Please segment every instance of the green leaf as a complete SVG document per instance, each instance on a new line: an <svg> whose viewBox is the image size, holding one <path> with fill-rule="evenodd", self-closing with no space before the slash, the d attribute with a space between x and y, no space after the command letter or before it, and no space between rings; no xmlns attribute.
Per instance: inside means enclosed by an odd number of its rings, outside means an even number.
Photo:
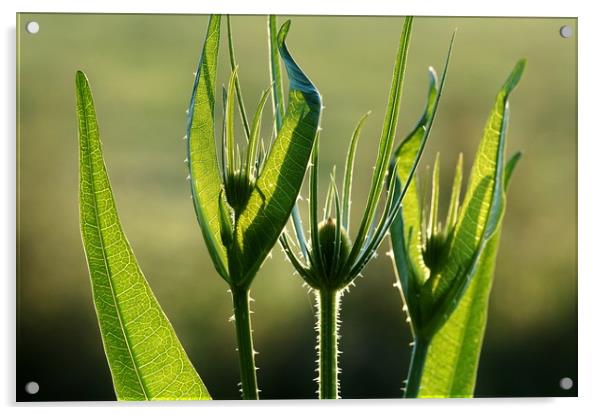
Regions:
<svg viewBox="0 0 602 415"><path fill-rule="evenodd" d="M268 40L270 55L270 79L274 89L272 96L272 102L274 118L274 132L276 136L282 127L282 121L284 117L284 102L280 58L278 49L277 30L277 20L275 15L269 15L267 19ZM307 243L304 232L301 217L296 203L292 211L293 224L297 240L303 256L308 259Z"/></svg>
<svg viewBox="0 0 602 415"><path fill-rule="evenodd" d="M225 193L223 190L220 194L219 206L220 214L220 223L222 243L228 248L231 244L233 239L234 219L235 212L228 203L226 197Z"/></svg>
<svg viewBox="0 0 602 415"><path fill-rule="evenodd" d="M137 263L131 247L121 227L103 157L93 99L86 76L81 72L76 73L77 111L79 132L80 194L80 220L82 237L89 269L95 306L105 351L118 400L136 400L211 399L208 392L181 345L169 321L157 301Z"/></svg>
<svg viewBox="0 0 602 415"><path fill-rule="evenodd" d="M286 21L278 35L279 50L287 71L290 85L288 103L282 125L249 198L247 203L237 219L234 241L230 258L230 273L239 284L248 284L259 268L281 233L295 204L306 170L318 128L321 113L322 103L320 94L289 53L285 41L291 21Z"/></svg>
<svg viewBox="0 0 602 415"><path fill-rule="evenodd" d="M485 245L475 270L473 279L456 309L446 323L437 333L432 340L428 351L424 369L419 397L473 397L480 354L485 333L487 319L489 298L493 281L496 260L502 224L498 224L497 229ZM519 152L506 163L505 172L507 183L520 156Z"/></svg>
<svg viewBox="0 0 602 415"><path fill-rule="evenodd" d="M208 250L217 271L225 280L229 282L228 266L226 255L226 250L221 239L219 208L220 193L222 189L215 142L214 110L215 100L215 82L220 35L220 15L211 15L209 21L206 38L196 74L188 112L187 144L188 162L191 179L191 188L196 215Z"/></svg>
<svg viewBox="0 0 602 415"><path fill-rule="evenodd" d="M524 69L525 61L521 60L517 64L496 97L495 103L487 121L472 169L467 191L460 212L457 225L454 231L448 260L442 269L441 274L430 278L425 289L432 302L432 306L449 315L461 292L466 288L470 277L469 271L475 258L484 247L485 241L491 237L497 226L503 212L505 201L503 189L503 181L505 142L505 128L508 116L508 99L511 92L517 84ZM461 289L449 289L453 285Z"/></svg>

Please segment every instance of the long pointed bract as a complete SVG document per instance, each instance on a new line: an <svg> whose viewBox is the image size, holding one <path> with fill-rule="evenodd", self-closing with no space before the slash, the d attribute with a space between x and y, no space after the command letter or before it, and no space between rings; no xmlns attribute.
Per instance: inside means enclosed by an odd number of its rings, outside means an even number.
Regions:
<svg viewBox="0 0 602 415"><path fill-rule="evenodd" d="M255 178L258 174L258 171L254 171L256 164L256 157L261 127L261 120L264 107L271 89L267 89L262 94L255 114L252 123L251 133L249 137L247 152L247 156L245 165L246 169L245 176L248 181Z"/></svg>
<svg viewBox="0 0 602 415"><path fill-rule="evenodd" d="M370 226L373 220L380 195L384 186L384 181L388 164L392 151L396 128L399 115L399 108L400 104L406 65L409 48L409 44L413 18L410 16L405 18L401 34L400 42L393 76L385 118L381 135L378 154L367 204L350 256L351 261L361 249Z"/></svg>
<svg viewBox="0 0 602 415"><path fill-rule="evenodd" d="M446 226L444 234L447 237L452 230L455 225L457 218L459 208L460 196L462 184L463 154L460 153L456 167L452 188L446 221Z"/></svg>
<svg viewBox="0 0 602 415"><path fill-rule="evenodd" d="M247 140L249 140L250 136L250 131L249 124L244 103L242 92L239 79L236 77L235 82L236 93L239 111ZM233 72L237 66L234 49L232 31L231 27L230 16L226 15L228 39L229 53L231 69Z"/></svg>
<svg viewBox="0 0 602 415"><path fill-rule="evenodd" d="M227 91L226 100L225 112L224 116L225 118L226 156L226 179L234 179L235 169L236 171L235 158L234 127L234 116L235 84L237 77L237 67L232 72L230 78Z"/></svg>
<svg viewBox="0 0 602 415"><path fill-rule="evenodd" d="M344 175L343 192L343 209L342 216L343 220L342 225L349 233L349 228L351 205L351 194L353 170L358 141L360 136L361 130L367 118L371 113L369 110L360 120L355 129L348 149Z"/></svg>

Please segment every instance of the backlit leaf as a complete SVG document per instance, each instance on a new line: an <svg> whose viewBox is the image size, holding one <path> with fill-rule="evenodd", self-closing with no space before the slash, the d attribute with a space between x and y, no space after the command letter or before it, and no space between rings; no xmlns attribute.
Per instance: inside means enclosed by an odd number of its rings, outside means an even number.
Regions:
<svg viewBox="0 0 602 415"><path fill-rule="evenodd" d="M206 38L196 74L188 112L188 119L187 136L188 166L190 171L193 202L197 218L210 255L217 271L224 279L228 280L228 266L226 256L226 250L221 240L219 208L220 193L222 189L215 142L214 110L215 100L215 82L220 35L220 25L221 15L212 15L209 20Z"/></svg>
<svg viewBox="0 0 602 415"><path fill-rule="evenodd" d="M278 35L279 50L287 71L290 86L287 106L282 125L268 155L263 168L247 203L238 220L231 255L230 272L242 285L247 284L257 271L281 233L293 209L304 177L319 124L322 105L321 97L318 91L291 56L285 43L285 39L290 25L290 21L284 24Z"/></svg>
<svg viewBox="0 0 602 415"><path fill-rule="evenodd" d="M492 237L488 240L482 253L471 282L456 309L449 319L433 338L427 356L419 397L472 397L476 383L478 364L486 327L488 311L489 298L493 281L499 241L501 234L501 224L499 224ZM506 164L505 171L506 178L505 187L519 157L514 157Z"/></svg>
<svg viewBox="0 0 602 415"><path fill-rule="evenodd" d="M120 224L103 156L94 105L87 78L81 71L76 76L77 108L79 139L80 191L79 195L81 232L89 269L95 306L106 356L110 367L116 394L119 400L138 400L211 399L208 392L181 345L169 321L158 303L141 270Z"/></svg>
<svg viewBox="0 0 602 415"><path fill-rule="evenodd" d="M449 260L442 271L442 275L432 294L436 302L454 281L459 272L466 272L475 253L483 243L484 239L491 237L497 225L497 220L503 212L505 201L503 189L503 180L505 140L505 133L504 128L508 114L507 107L509 95L519 81L525 66L525 61L521 60L517 64L496 97L495 104L488 118L472 169L466 194L459 215L457 226L454 231Z"/></svg>

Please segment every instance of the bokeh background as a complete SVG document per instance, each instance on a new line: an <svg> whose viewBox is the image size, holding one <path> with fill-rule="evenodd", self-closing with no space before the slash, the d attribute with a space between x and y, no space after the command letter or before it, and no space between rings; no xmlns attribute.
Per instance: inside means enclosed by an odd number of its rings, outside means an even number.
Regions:
<svg viewBox="0 0 602 415"><path fill-rule="evenodd" d="M185 176L185 114L208 17L200 15L133 15L21 14L18 19L18 107L19 157L17 399L22 400L112 400L114 396L98 330L78 224L78 177L74 77L77 68L86 71L94 92L107 163L123 225L144 272L214 399L238 399L238 369L228 288L213 269L196 222ZM424 104L429 64L441 71L452 31L459 29L440 110L419 173L424 179L437 151L441 153L444 212L457 153L462 152L469 167L496 92L519 57L528 58L527 72L511 99L508 151L525 151L511 185L476 392L476 396L574 396L577 392L577 247L576 234L577 64L576 19L500 18L419 18L415 22L397 140L413 127ZM295 16L288 41L292 52L325 97L321 158L324 167L335 163L342 167L348 140L360 115L373 110L360 142L354 182L352 220L360 220L374 162L402 20L396 17L337 17ZM347 398L397 398L409 365L410 333L402 313L386 243L344 300L342 312L341 394ZM314 301L277 248L272 259L267 261L253 284L254 310L253 321L262 398L315 398ZM269 85L265 16L237 16L232 18L241 81L248 109L251 114L262 90ZM226 41L222 34L220 84L229 76ZM36 396L25 395L23 385L30 380L41 384ZM34 36L24 31L27 21L39 21L40 32ZM559 35L560 25L572 25L574 36L566 40ZM574 387L567 392L558 385L561 377L573 378ZM264 136L270 134L271 114L265 111ZM327 184L328 168L322 168L322 194Z"/></svg>

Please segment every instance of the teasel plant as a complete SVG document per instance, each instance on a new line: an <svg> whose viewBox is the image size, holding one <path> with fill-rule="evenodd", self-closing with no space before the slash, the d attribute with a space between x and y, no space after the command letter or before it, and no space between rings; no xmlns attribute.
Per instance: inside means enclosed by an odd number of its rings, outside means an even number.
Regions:
<svg viewBox="0 0 602 415"><path fill-rule="evenodd" d="M209 21L206 38L194 82L193 92L188 111L188 123L186 136L187 156L185 162L188 168L194 209L207 247L216 270L228 285L232 296L241 379L241 391L244 399L258 399L255 358L256 352L253 346L249 302L251 285L259 269L273 247L286 224L297 199L307 167L319 125L322 108L321 94L291 56L285 41L290 27L290 21L286 22L275 37L270 33L270 48L275 49L284 63L289 82L289 93L286 107L282 104L280 127L267 146L260 137L262 113L273 85L263 92L254 115L249 124L240 87L229 16L227 20L228 43L231 72L228 87L223 90L224 117L221 138L221 167L219 162L215 139L215 84L220 38L221 15L211 15ZM245 137L246 155L235 142L234 123L236 102L239 109Z"/></svg>
<svg viewBox="0 0 602 415"><path fill-rule="evenodd" d="M520 59L498 93L488 119L475 158L467 188L461 204L463 159L461 153L457 163L446 220L443 225L438 218L439 194L439 154L433 166L430 205L426 205L420 184L408 159L422 143L426 127L435 115L437 87L432 79L428 102L421 120L396 150L390 169L397 183L410 183L400 212L393 222L390 229L392 249L389 253L393 260L397 276L396 285L400 291L413 337L411 362L405 389L405 397L473 397L480 352L485 330L488 304L505 206L508 182L522 153L518 152L505 161L506 134L509 120L509 96L520 80L525 67L525 61Z"/></svg>
<svg viewBox="0 0 602 415"><path fill-rule="evenodd" d="M369 261L377 255L377 249L387 234L391 223L396 216L411 178L411 172L404 184L395 179L395 167L389 173L388 166L392 154L411 35L412 17L406 17L403 24L378 152L368 197L363 216L353 241L351 236L350 213L353 167L359 136L368 114L361 118L352 135L347 154L341 195L337 187L334 168L326 195L324 208L321 217L318 211L319 136L314 146L309 175L309 207L310 239L306 239L302 226L297 226L294 219L296 243L285 229L280 239L283 250L299 275L315 294L317 307L318 393L320 399L339 399L338 333L340 302L343 295L348 291ZM411 153L405 153L405 161L412 165L411 170L415 170L425 147L432 123L425 126L421 142ZM441 96L440 91L434 97L434 108L435 112ZM384 205L379 215L378 205L384 194ZM441 81L443 85L449 59L449 53Z"/></svg>

